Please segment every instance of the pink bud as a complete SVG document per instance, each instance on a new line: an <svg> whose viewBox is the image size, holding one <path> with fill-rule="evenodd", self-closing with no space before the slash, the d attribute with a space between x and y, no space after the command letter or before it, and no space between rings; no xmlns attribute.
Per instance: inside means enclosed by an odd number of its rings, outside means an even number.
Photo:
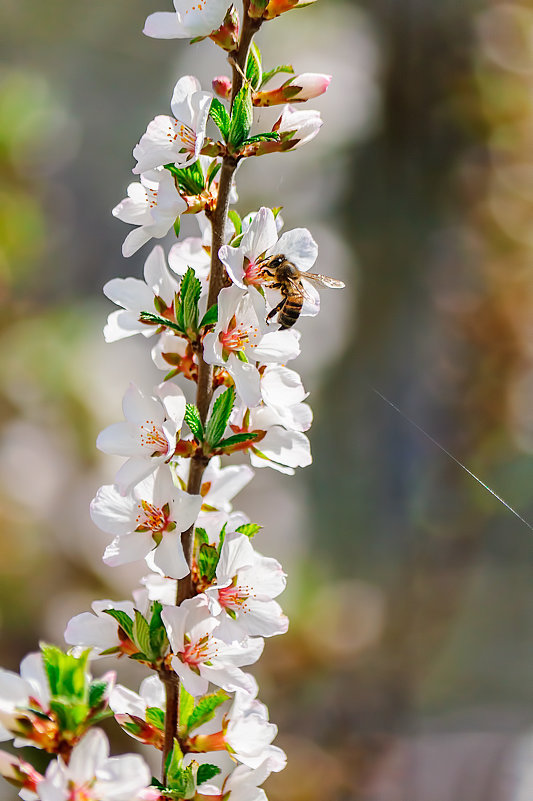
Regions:
<svg viewBox="0 0 533 801"><path fill-rule="evenodd" d="M220 97L229 100L231 96L232 88L232 82L230 78L226 76L218 76L213 79L212 84L213 91Z"/></svg>
<svg viewBox="0 0 533 801"><path fill-rule="evenodd" d="M289 84L285 84L284 88L296 89L296 87L301 88L299 92L291 96L290 100L299 100L304 101L318 96L325 93L331 81L332 75L309 73L305 73L291 79Z"/></svg>

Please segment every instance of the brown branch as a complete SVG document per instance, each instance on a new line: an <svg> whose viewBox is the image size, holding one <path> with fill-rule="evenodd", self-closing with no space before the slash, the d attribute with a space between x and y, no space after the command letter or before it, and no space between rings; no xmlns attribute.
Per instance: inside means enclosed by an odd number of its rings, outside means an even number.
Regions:
<svg viewBox="0 0 533 801"><path fill-rule="evenodd" d="M233 178L238 162L237 158L228 154L222 160L216 209L211 216L212 235L210 279L207 306L209 308L216 303L221 289L225 286L226 275L224 267L218 256L219 251L224 243L226 222L228 215ZM160 675L165 684L166 693L165 736L162 761L163 784L166 780L165 766L168 754L172 751L174 740L177 736L179 724L179 705L180 685L178 677L173 672L163 671ZM254 36L261 26L262 20L249 18L248 14L249 0L244 0L244 14L240 41L237 50L228 57L233 69L233 85L231 106L242 84L250 47ZM213 391L213 368L205 362L200 352L199 357L196 404L203 424L205 425ZM188 494L199 494L201 487L203 474L209 462L209 458L199 451L191 460L187 490ZM191 571L188 576L178 582L176 606L197 594ZM182 536L182 544L188 564L192 565L194 542L194 524Z"/></svg>

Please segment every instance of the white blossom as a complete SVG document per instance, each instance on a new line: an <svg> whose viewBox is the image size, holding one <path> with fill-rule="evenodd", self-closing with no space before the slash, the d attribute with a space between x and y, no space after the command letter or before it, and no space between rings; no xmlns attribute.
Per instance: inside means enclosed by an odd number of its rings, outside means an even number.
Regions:
<svg viewBox="0 0 533 801"><path fill-rule="evenodd" d="M173 0L176 12L157 12L152 14L147 18L143 32L148 36L161 39L180 38L194 38L200 36L207 36L220 27L230 4L229 0Z"/></svg>
<svg viewBox="0 0 533 801"><path fill-rule="evenodd" d="M152 774L140 755L128 754L117 757L109 758L109 744L106 736L100 729L91 729L73 749L67 766L61 757L49 764L44 779L37 784L37 796L43 801L138 801L150 783Z"/></svg>
<svg viewBox="0 0 533 801"><path fill-rule="evenodd" d="M247 692L253 692L253 680L239 668L255 663L262 653L264 642L261 638L249 638L229 623L222 623L210 614L205 595L199 595L194 598L185 601L178 607L164 606L162 617L173 652L172 667L180 677L186 690L194 696L202 695L208 690L209 681L229 692L241 689Z"/></svg>
<svg viewBox="0 0 533 801"><path fill-rule="evenodd" d="M216 584L205 591L212 614L217 616L227 612L246 635L268 637L285 633L288 627L288 619L283 613L278 603L273 600L284 590L286 582L284 573L279 562L272 558L262 556L254 550L248 537L238 533L227 533L225 537L216 571Z"/></svg>
<svg viewBox="0 0 533 801"><path fill-rule="evenodd" d="M97 439L97 447L105 453L129 457L116 474L116 484L121 494L125 495L137 484L149 475L161 464L170 460L174 453L184 416L186 403L183 393L175 384L168 383L156 388L157 397L145 395L132 383L123 398L123 409L125 421L110 425L100 433Z"/></svg>
<svg viewBox="0 0 533 801"><path fill-rule="evenodd" d="M307 143L316 137L323 123L320 113L315 110L300 108L295 108L289 104L285 106L280 117L274 125L273 130L278 132L283 140L283 134L292 133L291 142L294 141L291 150L299 147Z"/></svg>
<svg viewBox="0 0 533 801"><path fill-rule="evenodd" d="M149 124L147 130L133 151L133 156L138 161L132 172L139 174L173 162L180 168L185 168L197 160L204 143L206 126L212 99L212 93L202 91L198 79L189 75L179 79L175 86L171 102L171 107L174 117L159 115Z"/></svg>
<svg viewBox="0 0 533 801"><path fill-rule="evenodd" d="M152 238L162 238L169 232L179 215L187 210L187 205L178 192L170 172L164 169L150 171L140 176L140 183L130 183L127 190L127 197L118 204L112 211L113 215L122 221L136 226L127 236L123 244L122 252L125 257L130 257Z"/></svg>
<svg viewBox="0 0 533 801"><path fill-rule="evenodd" d="M157 327L141 322L139 318L142 311L160 314L161 310L155 304L156 298L162 300L167 308L172 308L179 288L178 282L170 275L161 246L155 246L146 260L144 267L144 281L131 277L113 279L106 283L103 289L105 295L123 309L111 313L104 329L105 342L111 342L140 333L147 337L153 336Z"/></svg>
<svg viewBox="0 0 533 801"><path fill-rule="evenodd" d="M93 522L104 531L116 537L107 548L103 558L106 563L112 566L128 563L150 556L151 564L171 578L180 579L190 573L181 542L181 532L186 531L196 520L202 504L201 496L188 494L174 485L169 468L163 465L141 482L126 496L121 495L112 484L101 487L91 504L90 511Z"/></svg>

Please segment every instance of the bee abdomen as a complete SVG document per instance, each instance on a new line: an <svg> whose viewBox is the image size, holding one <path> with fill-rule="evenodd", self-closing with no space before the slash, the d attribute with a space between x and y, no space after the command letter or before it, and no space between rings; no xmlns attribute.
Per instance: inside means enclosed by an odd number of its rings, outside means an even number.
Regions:
<svg viewBox="0 0 533 801"><path fill-rule="evenodd" d="M297 297L295 298L287 298L278 316L278 322L280 323L281 329L286 329L292 327L297 321L300 315L303 304L303 297Z"/></svg>

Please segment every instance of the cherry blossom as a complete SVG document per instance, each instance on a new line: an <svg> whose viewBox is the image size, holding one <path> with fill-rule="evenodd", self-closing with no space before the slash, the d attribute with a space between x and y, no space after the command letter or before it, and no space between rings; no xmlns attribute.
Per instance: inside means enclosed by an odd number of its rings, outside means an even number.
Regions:
<svg viewBox="0 0 533 801"><path fill-rule="evenodd" d="M207 334L204 340L204 358L207 363L224 366L235 382L236 392L248 407L256 406L261 401L260 376L255 364L256 360L262 363L283 363L296 357L300 352L298 335L293 331L268 331L264 315L264 303L259 293L242 292L237 286L224 288L219 294L218 305L219 310L218 321L212 333Z"/></svg>
<svg viewBox="0 0 533 801"><path fill-rule="evenodd" d="M140 755L128 754L117 757L109 758L109 743L104 733L98 729L93 729L87 733L73 750L68 765L60 757L48 766L44 779L37 783L36 791L40 801L140 801L151 780L150 770Z"/></svg>
<svg viewBox="0 0 533 801"><path fill-rule="evenodd" d="M264 259L276 255L282 255L288 261L294 264L301 273L308 272L314 265L318 256L318 246L307 229L299 228L283 233L279 238L273 213L270 209L263 207L256 213L238 248L222 246L219 255L227 270L229 276L237 287L244 288L251 286L262 287L267 281L262 273ZM319 294L313 285L303 277L302 284L304 291L304 303L301 312L301 316L313 316L318 313L320 306ZM274 300L269 306L273 307L279 301L279 293L272 292Z"/></svg>
<svg viewBox="0 0 533 801"><path fill-rule="evenodd" d="M173 162L182 169L197 161L205 139L205 130L212 98L212 93L202 91L199 81L193 76L183 76L175 85L171 102L171 107L174 117L159 115L149 124L147 130L133 151L133 155L138 161L132 172L139 174Z"/></svg>
<svg viewBox="0 0 533 801"><path fill-rule="evenodd" d="M118 610L123 612L133 619L135 607L133 601L124 601L116 602L107 599L94 601L91 605L93 612L84 612L74 616L68 623L64 634L65 642L76 647L75 652L88 648L92 650L92 658L106 656L108 651L113 653L130 655L138 652L138 648L132 643L114 618L105 612L110 609Z"/></svg>
<svg viewBox="0 0 533 801"><path fill-rule="evenodd" d="M264 642L261 638L250 638L243 636L239 629L231 625L231 621L223 624L210 614L206 595L199 595L194 598L185 601L178 607L165 606L163 610L162 616L173 652L172 667L180 677L186 690L195 697L206 692L210 682L230 692L241 689L247 692L253 692L253 681L239 668L255 663L262 653Z"/></svg>
<svg viewBox="0 0 533 801"><path fill-rule="evenodd" d="M295 149L309 142L316 137L323 123L320 112L308 109L294 108L290 105L286 105L280 117L273 126L273 130L279 133L283 140L283 134L292 133L292 136L287 140L291 145L290 150Z"/></svg>
<svg viewBox="0 0 533 801"><path fill-rule="evenodd" d="M116 206L112 212L114 216L126 223L137 226L127 236L123 244L122 252L125 257L130 257L152 238L162 238L167 234L174 224L178 216L187 210L187 205L178 192L171 174L166 169L159 169L150 171L140 176L140 183L131 183L127 190L127 197Z"/></svg>
<svg viewBox="0 0 533 801"><path fill-rule="evenodd" d="M126 732L135 739L161 749L163 745L163 733L160 728L147 720L147 710L153 709L163 710L165 703L165 688L158 676L150 676L141 683L138 694L119 684L113 690L108 701L117 721Z"/></svg>
<svg viewBox="0 0 533 801"><path fill-rule="evenodd" d="M260 555L253 548L248 537L238 533L228 533L225 537L216 571L216 585L207 589L206 593L211 613L216 616L227 613L247 635L267 637L285 633L288 627L288 619L274 600L285 588L285 575L279 563L274 559Z"/></svg>
<svg viewBox="0 0 533 801"><path fill-rule="evenodd" d="M176 12L157 12L152 14L147 18L143 32L148 36L161 39L180 38L192 38L200 36L207 36L221 26L229 6L229 0L173 0Z"/></svg>
<svg viewBox="0 0 533 801"><path fill-rule="evenodd" d="M100 433L97 439L97 447L105 453L129 457L116 474L116 484L121 494L125 495L137 484L149 475L161 464L170 460L174 453L185 411L186 402L182 391L174 384L167 383L156 389L157 397L145 395L132 383L123 398L123 409L125 421L110 425Z"/></svg>
<svg viewBox="0 0 533 801"><path fill-rule="evenodd" d="M170 274L167 266L163 249L159 246L155 246L146 260L144 267L144 281L131 277L113 279L106 283L103 289L105 295L123 309L111 313L104 329L105 342L111 342L140 333L147 337L153 336L157 328L139 320L142 311L162 314L161 300L166 309L172 310L176 294L179 289L179 284Z"/></svg>
<svg viewBox="0 0 533 801"><path fill-rule="evenodd" d="M181 542L181 532L185 531L194 523L202 505L202 496L188 494L174 485L169 468L163 465L133 488L126 496L121 495L113 485L101 487L91 504L90 511L93 522L104 531L116 537L107 548L103 558L106 563L112 566L123 564L145 558L165 575L177 579L182 578L190 572Z"/></svg>

